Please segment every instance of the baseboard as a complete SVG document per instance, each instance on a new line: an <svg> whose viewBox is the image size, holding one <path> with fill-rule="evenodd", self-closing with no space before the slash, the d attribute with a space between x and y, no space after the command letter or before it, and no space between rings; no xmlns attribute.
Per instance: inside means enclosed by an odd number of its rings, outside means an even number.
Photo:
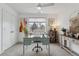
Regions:
<svg viewBox="0 0 79 59"><path fill-rule="evenodd" d="M70 49L66 47L62 47L63 49L73 56L79 56L79 54L78 54Z"/></svg>

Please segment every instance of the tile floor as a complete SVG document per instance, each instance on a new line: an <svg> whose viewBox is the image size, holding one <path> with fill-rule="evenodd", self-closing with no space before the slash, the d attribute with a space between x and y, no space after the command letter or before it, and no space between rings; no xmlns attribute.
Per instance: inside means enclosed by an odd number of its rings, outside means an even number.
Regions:
<svg viewBox="0 0 79 59"><path fill-rule="evenodd" d="M23 56L23 45L21 44L17 44L8 49L3 53L2 52L1 56ZM50 44L50 52L51 50L50 55L53 56L71 56L71 54L70 54L59 46L58 44ZM44 51L37 53L33 51L32 52L32 48L37 44L33 44L25 48L26 52L25 50L25 56L47 56L48 55L47 51L46 46L42 46L40 43L40 46L44 49L42 50Z"/></svg>

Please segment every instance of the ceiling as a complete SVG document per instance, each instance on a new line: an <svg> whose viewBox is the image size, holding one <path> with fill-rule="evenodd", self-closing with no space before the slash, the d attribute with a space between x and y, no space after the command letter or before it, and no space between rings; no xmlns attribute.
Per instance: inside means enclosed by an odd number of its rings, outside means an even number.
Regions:
<svg viewBox="0 0 79 59"><path fill-rule="evenodd" d="M78 3L74 4L76 3L55 3L54 5L47 7L42 7L41 11L43 12L41 13L50 14L56 14L70 10L77 9L79 9L79 4ZM37 8L38 3L6 3L6 4L19 13L23 14L24 12L24 14L27 13L39 13L40 12Z"/></svg>

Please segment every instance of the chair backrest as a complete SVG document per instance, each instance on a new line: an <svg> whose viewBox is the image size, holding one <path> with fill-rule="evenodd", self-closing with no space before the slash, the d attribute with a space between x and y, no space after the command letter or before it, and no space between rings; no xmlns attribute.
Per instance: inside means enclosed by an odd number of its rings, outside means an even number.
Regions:
<svg viewBox="0 0 79 59"><path fill-rule="evenodd" d="M26 45L31 45L32 41L39 41L44 45L48 45L49 43L49 39L44 37L45 38L35 37L33 38L24 38L23 44Z"/></svg>

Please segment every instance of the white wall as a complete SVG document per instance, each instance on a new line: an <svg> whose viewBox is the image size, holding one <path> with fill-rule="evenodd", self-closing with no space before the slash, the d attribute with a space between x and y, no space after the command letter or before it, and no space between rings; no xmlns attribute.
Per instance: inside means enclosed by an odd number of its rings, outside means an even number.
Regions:
<svg viewBox="0 0 79 59"><path fill-rule="evenodd" d="M0 29L2 29L0 33L1 33L0 38L2 37L2 39L0 39L1 41L0 41L1 43L0 43L1 45L0 45L1 47L0 48L3 49L1 50L2 53L4 51L16 43L16 42L18 42L18 14L14 10L9 7L6 4L0 4L0 7L2 10L0 10L0 12L3 12L0 14L1 16L0 20L2 20L0 21L1 23L0 22L1 26L0 26L1 27ZM1 21L2 21L2 22Z"/></svg>

